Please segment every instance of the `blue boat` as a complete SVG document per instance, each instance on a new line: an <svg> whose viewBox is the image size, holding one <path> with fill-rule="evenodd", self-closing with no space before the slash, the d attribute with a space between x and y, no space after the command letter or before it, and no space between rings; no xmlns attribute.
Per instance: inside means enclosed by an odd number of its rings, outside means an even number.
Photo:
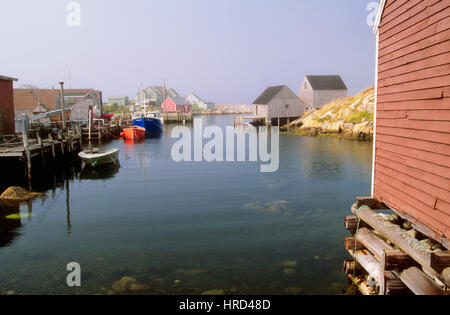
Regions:
<svg viewBox="0 0 450 315"><path fill-rule="evenodd" d="M161 120L160 118L140 117L142 118L137 118L133 119L133 125L136 126L142 127L146 129L147 133L157 132L161 132L163 129L163 125Z"/></svg>

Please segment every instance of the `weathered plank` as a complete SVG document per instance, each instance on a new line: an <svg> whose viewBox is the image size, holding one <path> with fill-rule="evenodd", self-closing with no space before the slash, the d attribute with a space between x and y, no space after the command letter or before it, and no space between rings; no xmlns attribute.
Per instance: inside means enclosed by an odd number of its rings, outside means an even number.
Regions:
<svg viewBox="0 0 450 315"><path fill-rule="evenodd" d="M447 295L436 283L429 278L421 271L416 267L412 267L403 271L399 274L399 278L414 294L419 295Z"/></svg>
<svg viewBox="0 0 450 315"><path fill-rule="evenodd" d="M354 206L352 207L352 211L355 215L358 213L360 218L370 225L372 228L376 229L378 233L395 244L410 256L424 268L425 268L441 281L444 281L440 274L433 270L431 266L431 251L416 239L412 237L398 226L391 223L385 220L380 216L374 212L369 207L365 206L358 209Z"/></svg>

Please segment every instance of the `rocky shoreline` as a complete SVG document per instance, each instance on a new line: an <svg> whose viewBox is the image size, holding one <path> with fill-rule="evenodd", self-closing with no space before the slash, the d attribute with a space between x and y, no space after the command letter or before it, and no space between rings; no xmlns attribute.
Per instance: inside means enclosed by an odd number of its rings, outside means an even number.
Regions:
<svg viewBox="0 0 450 315"><path fill-rule="evenodd" d="M284 126L281 129L289 134L303 136L315 136L326 135L349 139L362 140L373 140L374 126L374 103L375 97L373 88L370 88L357 95L333 102L319 109L311 110L306 113L303 117Z"/></svg>

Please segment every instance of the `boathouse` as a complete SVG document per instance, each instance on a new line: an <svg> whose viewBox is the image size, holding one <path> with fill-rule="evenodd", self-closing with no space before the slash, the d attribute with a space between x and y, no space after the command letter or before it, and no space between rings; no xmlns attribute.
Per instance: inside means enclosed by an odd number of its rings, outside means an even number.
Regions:
<svg viewBox="0 0 450 315"><path fill-rule="evenodd" d="M216 104L211 102L207 102L202 99L195 94L193 93L186 98L186 103L193 106L196 106L202 109L203 110L215 111L216 109Z"/></svg>
<svg viewBox="0 0 450 315"><path fill-rule="evenodd" d="M17 81L17 79L5 76L0 75L0 135L10 135L15 133L14 110L13 84L14 81Z"/></svg>
<svg viewBox="0 0 450 315"><path fill-rule="evenodd" d="M445 295L450 293L450 88L450 0L381 0L374 28L377 44L376 81L376 102L373 161L372 197L358 197L352 208L353 215L346 217L345 224L352 236L345 239L345 245L353 259L344 262L344 271L363 294L387 294Z"/></svg>
<svg viewBox="0 0 450 315"><path fill-rule="evenodd" d="M348 96L348 89L340 75L307 75L300 86L298 95L308 108L320 108L325 105L338 99L344 98Z"/></svg>
<svg viewBox="0 0 450 315"><path fill-rule="evenodd" d="M14 105L17 118L24 114L30 117L30 119L35 115L55 110L58 110L62 108L61 103L60 90L56 89L14 89ZM103 92L91 89L65 89L64 94L65 106L72 109L71 119L76 120L88 120L88 115L89 105L94 105L96 109L95 112L95 117L100 118L102 113L102 93ZM62 120L61 119L60 115L55 115L51 120L56 121Z"/></svg>
<svg viewBox="0 0 450 315"><path fill-rule="evenodd" d="M162 112L172 113L177 112L186 113L190 113L192 109L192 105L188 104L187 103L185 98L181 97L169 97L162 103L161 108Z"/></svg>
<svg viewBox="0 0 450 315"><path fill-rule="evenodd" d="M424 232L450 247L450 76L450 0L414 1L388 0L382 2L375 30L378 43L377 94L373 190L374 197L388 205L401 215L409 218Z"/></svg>
<svg viewBox="0 0 450 315"><path fill-rule="evenodd" d="M136 94L136 103L139 105L144 105L144 103L149 106L153 106L160 107L164 101L164 98L170 97L174 98L180 96L178 92L172 88L167 88L160 86L150 86L146 88L141 87Z"/></svg>
<svg viewBox="0 0 450 315"><path fill-rule="evenodd" d="M305 104L298 97L288 86L284 85L280 86L273 86L268 88L253 102L252 111L256 119L264 119L273 125L277 125L277 126L285 124L302 116L306 108Z"/></svg>

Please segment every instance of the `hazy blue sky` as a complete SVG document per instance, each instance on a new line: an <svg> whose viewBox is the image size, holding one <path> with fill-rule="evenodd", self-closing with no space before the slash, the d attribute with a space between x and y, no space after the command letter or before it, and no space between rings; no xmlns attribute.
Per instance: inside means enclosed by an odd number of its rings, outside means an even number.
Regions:
<svg viewBox="0 0 450 315"><path fill-rule="evenodd" d="M146 85L161 85L164 77L169 85L184 95L194 92L205 99L219 103L251 103L267 86L286 84L296 92L305 74L341 74L352 94L373 85L374 79L375 37L367 23L367 5L374 0L131 0L78 0L81 7L81 27L68 27L66 20L69 13L66 8L70 0L2 0L0 4L0 74L20 78L16 86L26 83L48 88L63 80L67 81L70 67L73 88L93 88L103 90L104 96L127 95L133 99L141 81Z"/></svg>

